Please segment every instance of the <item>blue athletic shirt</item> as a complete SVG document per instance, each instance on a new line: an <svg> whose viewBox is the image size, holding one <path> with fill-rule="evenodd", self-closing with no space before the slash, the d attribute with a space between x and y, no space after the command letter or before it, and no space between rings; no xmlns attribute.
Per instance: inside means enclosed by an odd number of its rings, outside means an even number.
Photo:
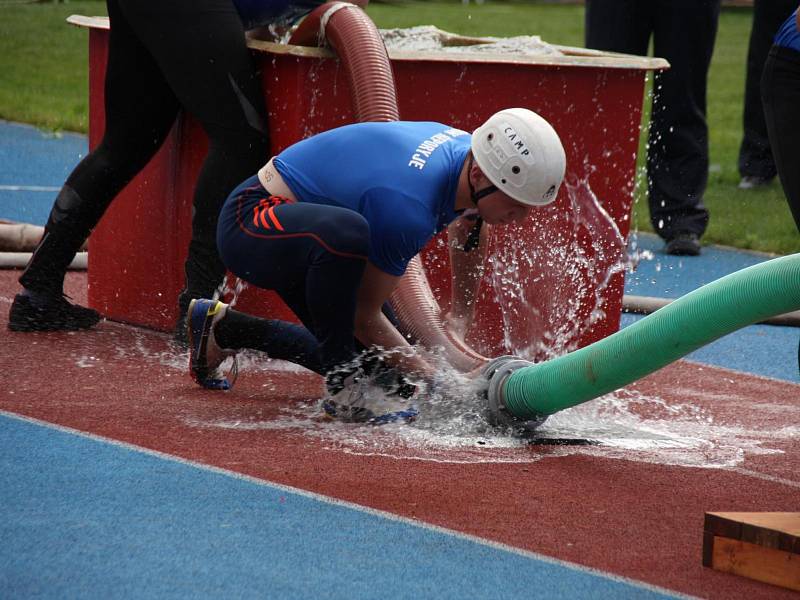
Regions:
<svg viewBox="0 0 800 600"><path fill-rule="evenodd" d="M797 10L795 10L789 18L784 23L778 31L774 39L774 45L782 47L790 48L796 51L800 52L800 32L798 32L797 23Z"/></svg>
<svg viewBox="0 0 800 600"><path fill-rule="evenodd" d="M243 22L245 29L249 29L281 21L291 22L310 12L319 5L323 4L326 0L233 0L233 3Z"/></svg>
<svg viewBox="0 0 800 600"><path fill-rule="evenodd" d="M364 216L370 227L370 262L388 274L400 277L405 271L408 261L416 255L434 235L455 219L454 204L459 176L470 147L471 134L436 122L401 122L353 124L331 130L306 139L288 148L274 159L274 165L299 201L350 208Z"/></svg>

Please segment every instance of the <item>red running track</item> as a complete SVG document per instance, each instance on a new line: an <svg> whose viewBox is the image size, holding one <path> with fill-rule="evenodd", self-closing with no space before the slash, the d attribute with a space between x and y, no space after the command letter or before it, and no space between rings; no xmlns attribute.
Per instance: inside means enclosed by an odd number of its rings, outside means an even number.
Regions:
<svg viewBox="0 0 800 600"><path fill-rule="evenodd" d="M170 353L165 335L107 322L89 333L18 334L7 331L6 323L17 272L0 270L0 364L6 383L0 409L371 507L686 593L711 598L797 598L789 591L701 567L702 528L704 511L797 511L800 490L800 437L790 428L798 425L800 386L685 362L677 363L627 389L629 399L658 395L665 403L642 403L642 411L669 414L672 407L692 406L700 422L712 422L744 440L764 435L730 466L710 469L646 462L634 451L518 445L506 448L458 447L415 448L394 431L317 422L314 399L321 391L320 380L311 374L246 368L232 393L199 390L185 374L185 357ZM78 302L85 299L83 277L70 273L67 290Z"/></svg>

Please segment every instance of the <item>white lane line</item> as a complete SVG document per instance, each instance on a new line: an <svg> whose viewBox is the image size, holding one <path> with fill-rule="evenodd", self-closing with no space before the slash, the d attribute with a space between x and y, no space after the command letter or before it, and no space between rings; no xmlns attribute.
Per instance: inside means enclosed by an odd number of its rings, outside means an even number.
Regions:
<svg viewBox="0 0 800 600"><path fill-rule="evenodd" d="M452 537L550 564L559 566L676 598L691 600L699 600L698 597L686 595L676 591L558 559L494 541L423 522L413 519L305 490L257 478L211 465L197 462L132 444L6 411L0 409L0 416L29 423L144 454L262 486L298 495L331 505L338 506Z"/></svg>
<svg viewBox="0 0 800 600"><path fill-rule="evenodd" d="M42 192L56 192L60 191L61 187L49 186L23 185L4 185L0 184L0 191L19 191Z"/></svg>
<svg viewBox="0 0 800 600"><path fill-rule="evenodd" d="M783 485L800 489L800 482L781 478L776 476L769 475L743 468L735 467L728 470L747 476Z"/></svg>

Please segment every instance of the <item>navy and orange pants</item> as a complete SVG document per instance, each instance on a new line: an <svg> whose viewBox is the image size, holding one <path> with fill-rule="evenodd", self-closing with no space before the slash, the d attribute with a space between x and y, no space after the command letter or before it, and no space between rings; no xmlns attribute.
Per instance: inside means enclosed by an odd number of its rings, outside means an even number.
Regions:
<svg viewBox="0 0 800 600"><path fill-rule="evenodd" d="M323 374L355 357L356 349L353 334L357 295L369 251L369 225L363 216L352 210L340 207L293 201L268 193L255 175L235 189L226 202L219 217L217 243L222 260L231 272L252 285L277 292L303 324L304 328L283 322L261 320L259 327L266 327L262 336L267 341L248 345L267 352L271 357L291 360Z"/></svg>

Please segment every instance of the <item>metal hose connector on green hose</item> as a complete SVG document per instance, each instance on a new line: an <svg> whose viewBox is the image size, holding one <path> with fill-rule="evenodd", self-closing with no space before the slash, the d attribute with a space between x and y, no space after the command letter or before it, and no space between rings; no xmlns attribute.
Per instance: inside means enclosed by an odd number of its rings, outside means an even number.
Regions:
<svg viewBox="0 0 800 600"><path fill-rule="evenodd" d="M549 415L606 394L641 378L725 335L746 326L780 314L800 309L800 253L764 262L731 274L697 289L611 336L569 354L542 363L532 364L517 360L499 359L487 370L490 420L502 424L530 422L537 425Z"/></svg>

